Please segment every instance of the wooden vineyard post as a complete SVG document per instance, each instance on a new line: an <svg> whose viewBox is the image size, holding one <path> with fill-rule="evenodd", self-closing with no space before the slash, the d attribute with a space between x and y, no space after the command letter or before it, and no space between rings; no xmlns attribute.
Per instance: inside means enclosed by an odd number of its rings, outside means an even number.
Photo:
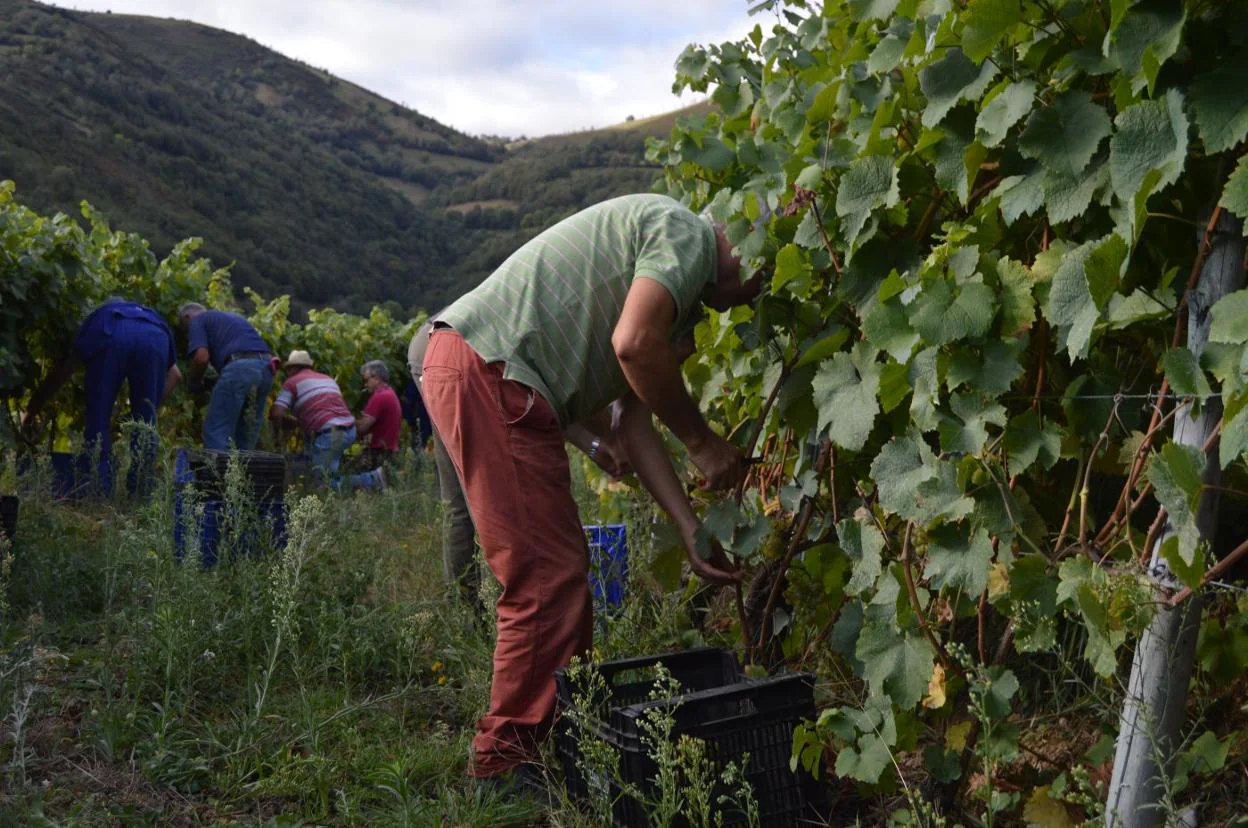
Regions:
<svg viewBox="0 0 1248 828"><path fill-rule="evenodd" d="M1203 602L1200 594L1172 608L1165 597L1180 584L1160 554L1163 542L1174 533L1169 524L1151 549L1150 573L1158 598L1159 611L1137 645L1122 715L1106 809L1106 828L1150 828L1166 821L1162 811L1163 777L1171 772L1174 755L1180 745L1189 681L1191 677ZM1211 322L1209 310L1223 296L1239 289L1244 283L1245 242L1242 221L1222 211L1211 237L1212 247L1188 300L1188 348L1199 357L1208 339ZM1173 441L1198 448L1205 445L1222 417L1222 405L1219 397L1210 397L1197 418L1190 415L1190 404L1175 417ZM1205 489L1195 519L1202 538L1211 543L1216 525L1218 498L1216 489ZM1216 444L1208 451L1203 481L1206 486L1217 486L1221 476ZM1204 227L1198 243L1205 244Z"/></svg>

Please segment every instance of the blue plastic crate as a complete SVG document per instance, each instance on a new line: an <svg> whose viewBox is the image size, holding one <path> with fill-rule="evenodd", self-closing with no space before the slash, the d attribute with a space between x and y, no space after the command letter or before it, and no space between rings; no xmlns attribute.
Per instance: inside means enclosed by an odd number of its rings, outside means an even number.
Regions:
<svg viewBox="0 0 1248 828"><path fill-rule="evenodd" d="M622 524L584 526L589 547L589 581L595 605L600 608L617 608L622 606L628 573L628 551L626 526Z"/></svg>
<svg viewBox="0 0 1248 828"><path fill-rule="evenodd" d="M259 518L269 529L268 538L263 538L263 530L248 531L241 540L239 553L253 555L269 546L274 549L284 548L286 541L286 508L283 500L273 500L258 504ZM199 527L200 561L205 569L217 565L222 531L227 517L225 502L220 500L203 501L203 511ZM180 561L186 553L187 537L190 533L190 515L185 514L184 497L181 491L175 493L173 535L175 554Z"/></svg>

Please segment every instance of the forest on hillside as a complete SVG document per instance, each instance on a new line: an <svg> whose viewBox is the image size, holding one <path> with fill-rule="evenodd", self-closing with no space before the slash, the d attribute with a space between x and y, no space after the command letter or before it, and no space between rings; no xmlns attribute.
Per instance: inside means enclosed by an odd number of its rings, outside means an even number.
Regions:
<svg viewBox="0 0 1248 828"><path fill-rule="evenodd" d="M532 141L510 152L501 143L474 138L308 65L284 57L244 37L184 21L70 11L25 0L0 0L0 179L14 179L25 201L37 210L77 216L83 199L148 238L160 256L185 236L202 237L206 255L232 266L233 283L269 295L290 294L296 315L324 305L360 314L381 303L397 314L443 305L480 281L522 242L563 216L610 196L651 189L659 168L644 161L644 133L624 130ZM507 207L447 209L468 202L506 199Z"/></svg>

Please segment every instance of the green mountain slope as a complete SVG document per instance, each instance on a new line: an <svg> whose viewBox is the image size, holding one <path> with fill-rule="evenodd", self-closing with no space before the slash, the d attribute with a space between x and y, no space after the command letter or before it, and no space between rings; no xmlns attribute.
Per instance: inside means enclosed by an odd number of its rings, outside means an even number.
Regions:
<svg viewBox="0 0 1248 828"><path fill-rule="evenodd" d="M204 252L218 263L234 262L234 283L271 295L290 292L297 308L328 305L356 312L389 300L407 308L439 306L475 285L520 244L555 220L606 197L649 189L658 171L644 161L644 137L666 131L676 113L601 130L522 141L507 147L468 136L348 82L269 50L246 37L184 21L70 11L25 0L0 0L0 177L17 181L19 198L41 212L62 210L75 216L78 200L89 200L117 226L140 232L163 254L176 240L193 235L205 238Z"/></svg>

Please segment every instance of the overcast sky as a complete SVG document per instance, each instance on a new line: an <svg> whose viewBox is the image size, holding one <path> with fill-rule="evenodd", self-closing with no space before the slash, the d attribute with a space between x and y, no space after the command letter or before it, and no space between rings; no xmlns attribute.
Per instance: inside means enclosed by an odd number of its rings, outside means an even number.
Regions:
<svg viewBox="0 0 1248 828"><path fill-rule="evenodd" d="M540 135L615 124L632 115L639 118L668 111L697 98L672 96L673 63L686 44L740 39L758 21L747 16L748 0L62 0L56 4L77 9L186 19L240 33L284 54L326 69L469 134Z"/></svg>

